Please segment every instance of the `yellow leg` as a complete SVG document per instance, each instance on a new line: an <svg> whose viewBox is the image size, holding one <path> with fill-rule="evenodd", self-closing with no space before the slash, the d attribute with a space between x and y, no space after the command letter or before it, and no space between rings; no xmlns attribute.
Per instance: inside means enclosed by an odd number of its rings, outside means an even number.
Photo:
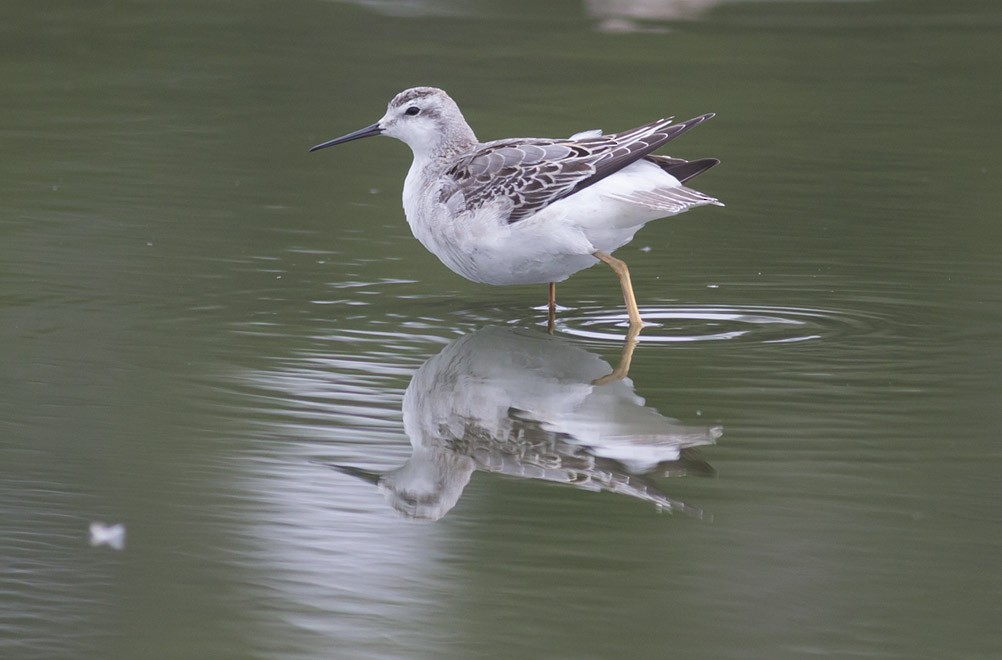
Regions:
<svg viewBox="0 0 1002 660"><path fill-rule="evenodd" d="M600 251L596 251L592 255L607 264L613 269L619 279L631 326L642 326L643 322L640 316L632 286L629 271L625 262L615 258L610 255Z"/></svg>
<svg viewBox="0 0 1002 660"><path fill-rule="evenodd" d="M549 296L548 301L548 333L553 335L555 326L555 314L556 310L555 295L555 283L550 281L548 289Z"/></svg>
<svg viewBox="0 0 1002 660"><path fill-rule="evenodd" d="M607 375L592 381L592 385L603 385L623 379L627 377L630 369L633 355L641 329L641 325L630 325L628 332L620 358L619 362L616 367L611 373Z"/></svg>

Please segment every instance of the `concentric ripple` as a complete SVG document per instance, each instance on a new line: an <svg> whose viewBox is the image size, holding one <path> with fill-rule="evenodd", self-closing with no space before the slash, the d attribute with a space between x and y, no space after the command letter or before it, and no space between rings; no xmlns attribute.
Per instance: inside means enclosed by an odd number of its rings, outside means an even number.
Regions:
<svg viewBox="0 0 1002 660"><path fill-rule="evenodd" d="M746 306L700 306L696 307L677 307L643 308L641 314L646 324L639 339L644 342L673 343L706 342L714 341L764 343L786 343L810 341L852 333L866 332L874 326L876 319L853 312L813 308ZM558 316L557 331L571 335L590 339L621 340L625 334L627 325L623 314L611 314L606 310L577 308Z"/></svg>

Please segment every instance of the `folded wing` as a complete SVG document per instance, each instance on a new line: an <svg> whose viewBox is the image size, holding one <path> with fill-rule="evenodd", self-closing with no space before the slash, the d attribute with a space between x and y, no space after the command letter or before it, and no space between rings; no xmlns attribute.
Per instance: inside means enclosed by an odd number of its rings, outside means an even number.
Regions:
<svg viewBox="0 0 1002 660"><path fill-rule="evenodd" d="M477 151L459 158L446 173L447 184L442 190L442 199L454 212L475 210L489 203L500 203L509 223L514 223L533 215L549 205L592 185L644 157L671 140L713 116L706 114L679 124L672 124L670 118L658 120L637 128L615 134L565 139L545 139L529 138L502 140L484 144ZM692 161L656 156L650 159L682 182L717 164L715 159ZM692 205L690 200L677 200L681 204Z"/></svg>

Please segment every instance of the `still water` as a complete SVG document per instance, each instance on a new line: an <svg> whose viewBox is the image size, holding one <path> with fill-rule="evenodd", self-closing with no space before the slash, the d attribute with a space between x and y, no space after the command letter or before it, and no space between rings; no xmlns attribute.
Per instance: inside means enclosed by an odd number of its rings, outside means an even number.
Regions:
<svg viewBox="0 0 1002 660"><path fill-rule="evenodd" d="M77 2L56 0L0 6L0 655L4 658L998 658L1000 651L1002 516L1002 258L1000 225L1002 9L991 1L753 2ZM443 86L457 99L481 139L625 129L666 114L718 116L672 145L675 156L723 160L695 186L727 203L650 225L616 255L629 262L646 327L625 379L605 378L624 363L624 311L617 281L604 266L584 271L558 287L559 320L553 337L545 333L545 287L490 288L455 277L410 236L398 199L410 152L393 140L368 140L309 155L308 146L378 120L390 96L416 83ZM90 545L88 529L96 521L125 524L124 548Z"/></svg>

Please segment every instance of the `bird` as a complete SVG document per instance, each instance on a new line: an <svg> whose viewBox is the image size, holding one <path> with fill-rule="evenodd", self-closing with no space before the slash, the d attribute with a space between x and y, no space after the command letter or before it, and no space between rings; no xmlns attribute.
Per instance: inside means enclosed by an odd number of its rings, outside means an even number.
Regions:
<svg viewBox="0 0 1002 660"><path fill-rule="evenodd" d="M710 112L677 124L670 116L628 130L606 134L599 130L582 131L567 138L509 138L480 143L456 102L443 89L421 86L404 90L392 98L384 115L376 123L309 148L312 152L359 139L382 135L399 139L410 147L414 157L403 186L403 209L413 235L448 268L471 281L494 285L547 284L550 332L553 328L556 284L602 261L612 268L619 280L631 331L643 327L627 264L611 254L632 240L636 232L648 222L705 205L722 205L717 199L682 184L720 163L716 158L687 160L651 153L715 115Z"/></svg>
<svg viewBox="0 0 1002 660"><path fill-rule="evenodd" d="M692 454L695 448L714 444L723 433L722 425L691 425L661 414L636 393L634 383L627 376L607 381L610 365L596 354L565 339L522 328L487 326L454 340L414 371L401 403L403 428L411 443L412 453L404 465L380 473L353 466L324 462L319 463L377 486L393 508L411 518L438 520L456 505L475 472L501 473L519 479L538 479L591 491L607 491L653 503L661 510L686 512L701 517L703 512L663 493L652 476L713 475L713 468Z"/></svg>

